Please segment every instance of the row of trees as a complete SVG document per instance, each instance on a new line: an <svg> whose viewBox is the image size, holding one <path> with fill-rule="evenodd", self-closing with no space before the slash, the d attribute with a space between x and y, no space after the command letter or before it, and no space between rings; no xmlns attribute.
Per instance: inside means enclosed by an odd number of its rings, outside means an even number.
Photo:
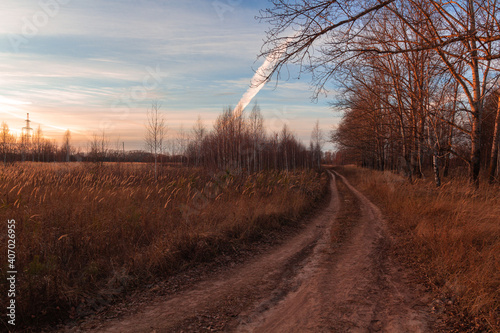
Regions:
<svg viewBox="0 0 500 333"><path fill-rule="evenodd" d="M227 107L217 119L211 132L206 134L198 125L194 128L195 138L189 145L186 154L193 164L220 169L231 169L255 171L266 169L280 169L287 170L299 168L308 168L319 167L321 160L322 135L317 122L314 131L316 135L312 137L311 148L307 149L296 137L285 123L279 132L267 134L264 127L264 121L258 105L254 105L247 118L243 112L237 112Z"/></svg>
<svg viewBox="0 0 500 333"><path fill-rule="evenodd" d="M71 133L68 129L64 134L61 143L55 140L44 136L41 126L38 126L36 130L17 135L11 131L7 123L3 121L0 128L0 161L7 163L19 161L48 162L63 162L84 161L100 163L107 162L148 162L152 160L152 154L143 150L125 151L124 142L121 141L119 137L115 140L111 140L109 134L103 131L93 133L86 144L86 148L77 147L72 142ZM162 162L184 162L185 158L183 155L189 139L187 134L181 131L179 137L168 139L163 142L160 156Z"/></svg>
<svg viewBox="0 0 500 333"><path fill-rule="evenodd" d="M58 143L56 140L45 137L40 125L33 132L25 133L18 135L12 132L6 122L2 122L0 130L0 148L1 160L5 163L20 161L45 162L65 162L80 161L103 162L134 161L139 162L148 160L150 155L142 151L134 151L125 153L121 147L122 142L117 142L115 148L110 142L108 135L104 132L94 133L87 144L86 151L72 145L71 132L68 130L64 133L62 142Z"/></svg>
<svg viewBox="0 0 500 333"><path fill-rule="evenodd" d="M18 161L35 161L39 162L60 161L68 161L72 153L70 144L71 134L68 129L65 133L63 143L59 146L55 141L45 137L40 126L35 130L33 134L17 136L12 132L6 122L2 122L0 130L0 149L1 157L4 163Z"/></svg>
<svg viewBox="0 0 500 333"><path fill-rule="evenodd" d="M6 122L2 122L0 130L0 149L1 157L4 163L20 161L45 162L60 162L83 161L103 162L106 161L122 161L126 160L135 161L145 161L150 156L136 152L126 155L120 148L112 149L107 135L103 132L98 134L94 133L87 145L87 153L72 145L71 138L71 132L68 130L64 133L62 142L59 145L56 140L45 137L40 125L32 132L24 132L20 135L15 135L10 129Z"/></svg>
<svg viewBox="0 0 500 333"><path fill-rule="evenodd" d="M488 72L492 70L491 63L486 62L482 65L454 58L459 54L465 58L472 47L453 48L440 55L445 50L412 50L408 44L422 41L422 31L431 27L423 25L417 33L406 30L403 22L388 9L375 25L366 25L364 37L371 37L371 43L378 43L380 49L388 52L382 57L374 57L370 52L360 53L356 63L344 65L343 74L345 117L333 139L345 149L357 151L363 163L382 169L390 162L390 167L394 167L399 162L410 178L414 175L420 178L423 166L430 164L434 171L436 186L441 184L441 167L444 163L443 173L447 175L451 155L470 164L472 180L476 181L481 166L490 166L490 181L495 180L498 146L498 124L498 95L495 91L496 78L491 82L487 80ZM425 22L420 11L415 13L414 24ZM444 22L436 18L433 23L443 29ZM410 52L389 52L397 48ZM432 36L433 30L427 33ZM448 67L453 62L455 66Z"/></svg>
<svg viewBox="0 0 500 333"><path fill-rule="evenodd" d="M247 118L244 112L235 113L230 107L226 108L217 119L211 131L206 128L199 116L190 133L181 129L174 138L167 136L168 130L164 115L158 102L154 102L147 112L145 143L147 151L138 150L125 151L122 142L118 139L115 147L110 143L109 136L103 131L93 134L87 144L86 153L71 145L71 132L66 131L60 146L55 141L44 137L40 125L33 135L18 138L10 132L8 125L4 121L0 133L0 148L4 163L18 161L55 162L86 161L98 163L109 162L153 162L156 175L159 164L168 163L190 166L198 166L221 170L256 171L267 169L280 169L289 170L299 168L319 168L322 156L323 135L317 122L312 133L309 150L301 143L285 124L281 131L268 135L264 127L264 121L259 107L256 103Z"/></svg>
<svg viewBox="0 0 500 333"><path fill-rule="evenodd" d="M294 1L272 0L274 7L264 11L261 18L270 22L264 57L287 45L273 73L278 73L286 63L299 63L302 69L312 72L317 94L325 91L326 84L334 80L344 87L344 97L341 103L347 113L334 139L344 149L357 149L358 159L381 168L398 165L405 169L409 177L421 175L423 166L431 160L438 186L440 182L440 162L446 164L450 155L463 160L469 165L471 180L477 185L481 168L488 165L490 181L495 179L498 149L498 107L488 108L489 99L494 100L499 77L500 17L500 5L497 1L475 0L442 1L434 0L343 0L333 1L311 0ZM289 31L297 31L292 37L284 35Z"/></svg>
<svg viewBox="0 0 500 333"><path fill-rule="evenodd" d="M344 100L338 104L344 108L344 116L338 128L332 136L332 140L337 143L350 162L358 162L366 166L381 169L403 169L409 178L422 176L424 167L431 166L434 172L436 185L440 185L442 175L447 176L452 162L456 164L467 164L472 167L471 151L473 139L473 128L471 112L461 100L459 86L442 72L432 73L430 69L440 68L429 58L422 60L405 56L392 56L376 61L369 59L366 64L360 61L350 72L350 78L344 81ZM498 151L499 95L494 90L484 97L480 127L480 149L483 153L480 158L480 165L488 169L489 181L493 182L498 176ZM426 75L421 80L419 72ZM422 71L421 67L432 66Z"/></svg>
<svg viewBox="0 0 500 333"><path fill-rule="evenodd" d="M185 164L222 170L255 171L266 169L288 169L320 167L322 155L323 136L318 121L314 128L309 149L301 143L285 124L279 132L267 134L264 125L264 120L259 106L255 104L247 117L243 111L237 112L230 107L225 108L216 120L211 131L207 130L199 116L192 130L190 136L183 140L185 149L183 153ZM156 171L159 158L163 155L167 129L164 117L160 111L159 105L155 101L147 114L148 118L145 141L148 151L152 154Z"/></svg>

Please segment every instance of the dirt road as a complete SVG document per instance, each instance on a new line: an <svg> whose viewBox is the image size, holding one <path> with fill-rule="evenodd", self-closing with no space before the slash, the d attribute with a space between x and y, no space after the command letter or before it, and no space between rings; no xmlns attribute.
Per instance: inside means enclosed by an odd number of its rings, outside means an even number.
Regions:
<svg viewBox="0 0 500 333"><path fill-rule="evenodd" d="M103 324L94 330L100 332L186 332L209 331L256 332L428 332L432 321L425 303L420 300L421 295L406 281L405 272L389 255L390 239L378 208L354 188L342 176L338 175L357 200L347 202L339 195L335 180L331 182L332 199L326 208L312 219L304 230L279 246L240 265L230 268L194 285L186 290L148 303L137 313ZM332 241L331 231L339 222L337 218L342 204L359 206L358 213L348 234L342 242Z"/></svg>

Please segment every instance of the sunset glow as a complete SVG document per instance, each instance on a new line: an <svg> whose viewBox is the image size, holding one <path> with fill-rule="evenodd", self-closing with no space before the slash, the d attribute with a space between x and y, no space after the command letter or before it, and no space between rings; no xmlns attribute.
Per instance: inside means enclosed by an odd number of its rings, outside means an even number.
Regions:
<svg viewBox="0 0 500 333"><path fill-rule="evenodd" d="M257 58L267 26L254 20L259 10L267 6L267 1L231 1L222 6L206 1L179 1L166 3L155 1L129 2L92 0L84 2L55 0L44 2L30 1L21 5L16 1L8 0L3 3L4 20L0 25L0 32L3 36L0 43L0 69L2 73L0 102L1 120L6 121L13 132L23 127L26 113L30 113L33 129L40 125L45 136L61 141L65 129L70 129L75 144L84 148L91 134L105 129L112 141L120 138L128 149L143 149L145 112L153 100L159 101L166 116L170 135L174 135L182 128L189 132L199 114L208 128L225 106L236 106L251 84L252 77L265 60ZM292 77L276 86L270 83L253 99L260 104L269 131L276 130L285 122L307 143L315 120L319 118L326 131L336 122L326 100L310 103L311 94L307 80L298 81Z"/></svg>

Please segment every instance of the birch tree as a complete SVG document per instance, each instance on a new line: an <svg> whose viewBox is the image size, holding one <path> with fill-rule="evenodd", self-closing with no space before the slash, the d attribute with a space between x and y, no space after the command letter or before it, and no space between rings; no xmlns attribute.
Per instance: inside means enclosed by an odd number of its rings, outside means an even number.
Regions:
<svg viewBox="0 0 500 333"><path fill-rule="evenodd" d="M65 154L65 161L68 162L70 161L71 149L70 140L71 142L71 133L69 129L65 131L63 139L63 150Z"/></svg>
<svg viewBox="0 0 500 333"><path fill-rule="evenodd" d="M274 75L278 78L284 66L291 63L300 65L301 72L312 72L312 83L315 88L314 97L326 92L325 86L347 64L357 60L362 53L374 58L397 54L431 52L439 58L443 66L458 84L467 107L470 129L466 126L459 130L468 133L471 143L469 156L470 178L477 186L481 163L481 122L483 115L483 99L498 79L498 68L494 64L500 57L498 52L500 37L500 5L497 1L477 0L463 0L448 2L425 0L356 0L352 1L344 0L333 1L313 0L291 1L271 0L273 7L262 12L261 19L271 24L261 55L281 54L276 67L265 80ZM378 29L384 34L382 22L388 18L399 21L400 31L412 33L403 40L387 33L384 38L373 39L373 30ZM291 30L295 32L292 36L288 35Z"/></svg>
<svg viewBox="0 0 500 333"><path fill-rule="evenodd" d="M262 165L261 164L262 158L261 154L262 150L261 145L265 138L264 122L259 105L256 102L252 108L252 109L248 119L249 123L248 127L249 133L249 138L251 142L252 157L253 163L253 169L254 171L262 169Z"/></svg>
<svg viewBox="0 0 500 333"><path fill-rule="evenodd" d="M93 133L92 138L89 145L90 145L89 153L91 160L100 164L101 166L105 162L106 156L108 153L109 145L109 141L107 135L103 129L100 133Z"/></svg>
<svg viewBox="0 0 500 333"><path fill-rule="evenodd" d="M160 111L160 105L157 101L153 101L151 105L150 109L147 110L147 116L146 131L145 142L146 146L149 151L154 157L154 175L156 181L158 174L157 168L158 160L158 155L162 153L166 132L167 130L164 116Z"/></svg>
<svg viewBox="0 0 500 333"><path fill-rule="evenodd" d="M43 132L40 125L39 124L34 134L33 140L34 148L35 152L37 156L37 161L40 162L41 160L43 148L44 140L43 136Z"/></svg>
<svg viewBox="0 0 500 333"><path fill-rule="evenodd" d="M9 127L7 123L6 122L2 122L1 127L0 137L2 150L3 158L5 164L7 161L7 155L10 151L10 146L13 140L12 141L12 136L10 133Z"/></svg>
<svg viewBox="0 0 500 333"><path fill-rule="evenodd" d="M310 148L312 155L313 162L315 165L315 167L319 169L321 165L321 155L323 143L323 134L319 126L319 121L318 119L315 123L315 124L311 133Z"/></svg>
<svg viewBox="0 0 500 333"><path fill-rule="evenodd" d="M498 101L495 119L494 124L494 131L492 140L492 144L490 160L488 170L489 183L493 183L495 181L495 177L497 172L497 168L499 161L499 154L500 132L500 94L497 93L498 97Z"/></svg>
<svg viewBox="0 0 500 333"><path fill-rule="evenodd" d="M202 143L207 131L204 125L200 115L199 114L196 122L192 129L193 141L194 148L195 152L195 165L200 165L201 161L201 155Z"/></svg>

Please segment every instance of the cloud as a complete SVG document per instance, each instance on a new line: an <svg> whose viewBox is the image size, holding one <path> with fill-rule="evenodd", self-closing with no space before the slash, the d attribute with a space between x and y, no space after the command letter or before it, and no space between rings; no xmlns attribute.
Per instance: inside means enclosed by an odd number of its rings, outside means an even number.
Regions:
<svg viewBox="0 0 500 333"><path fill-rule="evenodd" d="M254 20L259 8L267 4L263 1L230 1L233 10L220 14L211 1L197 0L175 1L90 0L84 1L72 1L64 5L15 52L8 39L13 33L22 36L24 23L31 20L41 9L38 1L3 0L2 4L3 20L0 29L0 79L2 118L15 128L23 127L22 120L29 111L34 122L41 123L46 134L58 139L66 128L79 133L72 138L76 141L85 142L87 136L104 124L111 123L110 135L133 141L125 146L142 147L144 114L152 99L159 99L173 129L178 128L182 122L188 129L200 113L208 128L224 106L235 105L251 84L250 78L255 74L252 68L258 66L263 60L255 61L260 49L265 28ZM317 110L315 115L330 109L324 105L309 105L308 84L295 81L281 81L276 90L271 84L258 93L265 118L272 117L280 108L299 114L305 110ZM159 69L161 76L158 86L148 79L148 68ZM303 123L293 122L301 128L312 128L315 119L309 124L305 115ZM146 82L155 88L143 90Z"/></svg>
<svg viewBox="0 0 500 333"><path fill-rule="evenodd" d="M0 95L0 104L15 105L28 105L32 103L27 101L16 100L11 98L7 98L3 96Z"/></svg>

